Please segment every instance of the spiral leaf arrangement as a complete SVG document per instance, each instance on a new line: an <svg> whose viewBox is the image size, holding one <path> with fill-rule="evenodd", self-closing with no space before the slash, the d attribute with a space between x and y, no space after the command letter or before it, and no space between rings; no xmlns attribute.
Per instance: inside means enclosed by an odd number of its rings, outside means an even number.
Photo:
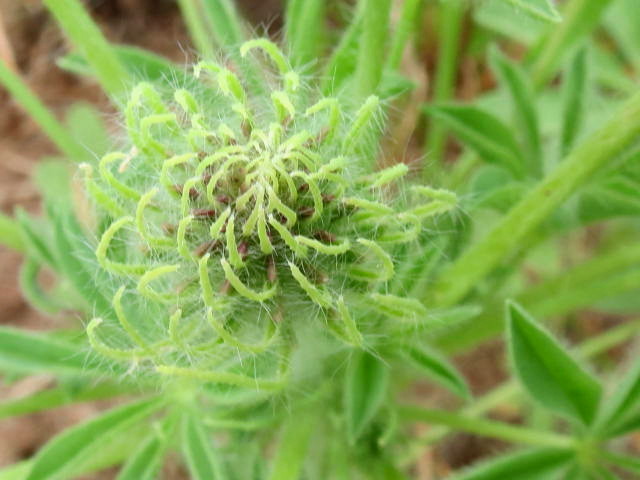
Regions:
<svg viewBox="0 0 640 480"><path fill-rule="evenodd" d="M386 286L394 276L393 246L415 240L420 233L424 219L448 211L456 205L453 193L419 186L400 199L393 184L403 180L408 170L403 163L375 172L369 146L381 127L379 99L373 95L353 110L338 98L323 97L303 83L277 46L264 38L242 44L239 57L259 68L249 69L230 63L200 62L186 88L167 91L166 86L142 83L133 88L123 112L131 147L105 156L95 165L83 165L86 189L105 224L95 251L100 267L112 274L119 286L112 300L114 318L94 318L87 329L92 346L104 355L136 365L151 365L160 374L273 391L285 387L297 325L314 322L324 325L330 335L353 348L367 348L367 326L373 317L409 318L426 314L420 302L388 294ZM262 79L251 75L255 71L265 72ZM100 334L108 329L116 334Z"/></svg>

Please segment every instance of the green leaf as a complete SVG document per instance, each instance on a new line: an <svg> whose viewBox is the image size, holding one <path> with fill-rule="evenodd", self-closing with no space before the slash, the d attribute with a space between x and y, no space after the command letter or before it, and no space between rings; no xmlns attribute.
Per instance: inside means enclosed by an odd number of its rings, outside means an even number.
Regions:
<svg viewBox="0 0 640 480"><path fill-rule="evenodd" d="M31 306L46 314L54 314L58 312L63 308L49 292L45 292L40 285L38 276L43 267L39 263L32 258L26 258L20 269L19 278L19 283L22 294Z"/></svg>
<svg viewBox="0 0 640 480"><path fill-rule="evenodd" d="M640 360L636 360L635 364L628 373L622 380L612 396L603 405L602 411L597 423L597 431L601 432L608 437L618 436L640 428Z"/></svg>
<svg viewBox="0 0 640 480"><path fill-rule="evenodd" d="M353 444L367 428L381 406L385 398L389 377L389 371L386 365L381 360L366 352L356 352L351 358L347 368L346 377L344 404L348 434Z"/></svg>
<svg viewBox="0 0 640 480"><path fill-rule="evenodd" d="M492 65L500 78L502 84L507 88L513 101L515 115L518 125L522 131L527 150L528 170L531 175L539 177L542 173L541 152L540 135L537 114L535 107L533 89L524 72L520 67L502 54L498 48L494 45L489 54Z"/></svg>
<svg viewBox="0 0 640 480"><path fill-rule="evenodd" d="M33 467L26 480L65 480L73 477L76 470L84 464L89 463L92 458L100 455L101 445L116 437L120 433L160 409L164 405L163 401L153 398L125 405L111 410L93 419L64 431L46 444L36 455Z"/></svg>
<svg viewBox="0 0 640 480"><path fill-rule="evenodd" d="M30 470L32 465L32 461L24 461L0 469L0 480L24 480L28 474Z"/></svg>
<svg viewBox="0 0 640 480"><path fill-rule="evenodd" d="M125 92L131 79L126 70L120 62L112 47L105 38L96 24L91 18L79 0L44 0L44 4L55 17L62 29L69 38L74 46L81 52L96 73L101 85L105 92L113 96L117 96Z"/></svg>
<svg viewBox="0 0 640 480"><path fill-rule="evenodd" d="M511 130L497 118L491 114L474 106L451 104L443 104L439 105L429 105L424 108L425 112L442 123L454 133L460 140L478 153L485 161L499 165L513 173L517 178L522 177L524 167L520 150Z"/></svg>
<svg viewBox="0 0 640 480"><path fill-rule="evenodd" d="M550 449L538 449L534 450L522 451L500 456L496 459L485 462L465 472L453 476L452 480L504 480L508 479L519 480L557 480L559 473L573 457L573 453L569 451Z"/></svg>
<svg viewBox="0 0 640 480"><path fill-rule="evenodd" d="M503 0L520 9L532 17L550 22L559 22L563 19L551 0Z"/></svg>
<svg viewBox="0 0 640 480"><path fill-rule="evenodd" d="M617 466L623 469L633 473L640 474L640 460L637 456L623 455L606 452L603 456L607 462Z"/></svg>
<svg viewBox="0 0 640 480"><path fill-rule="evenodd" d="M34 180L43 197L43 201L49 208L53 208L59 212L65 211L70 213L73 209L73 202L71 194L71 174L68 166L65 162L48 160L40 162L36 167L34 175Z"/></svg>
<svg viewBox="0 0 640 480"><path fill-rule="evenodd" d="M91 312L106 318L113 317L111 304L106 295L113 291L113 286L109 284L106 272L98 268L95 260L95 254L75 218L71 215L58 215L50 209L49 214L54 223L54 234L57 262L62 272L76 290L86 301Z"/></svg>
<svg viewBox="0 0 640 480"><path fill-rule="evenodd" d="M81 402L89 401L117 396L131 391L123 386L106 383L100 383L96 385L77 385L77 376L73 385L62 385L35 393L24 397L1 402L0 405L0 419L9 417L13 417L55 408L61 406Z"/></svg>
<svg viewBox="0 0 640 480"><path fill-rule="evenodd" d="M65 122L72 134L78 144L84 147L86 154L83 161L93 162L96 158L100 158L107 153L113 145L105 126L101 115L98 110L89 104L81 103L74 103L66 113Z"/></svg>
<svg viewBox="0 0 640 480"><path fill-rule="evenodd" d="M0 370L21 373L38 373L49 372L61 375L70 375L75 376L84 374L101 375L108 374L110 370L109 366L105 364L101 367L94 357L87 358L87 352L83 349L74 344L55 339L45 334L37 334L7 327L0 327Z"/></svg>
<svg viewBox="0 0 640 480"><path fill-rule="evenodd" d="M22 237L22 230L18 222L10 217L0 213L0 245L7 247L19 252L24 252L24 249Z"/></svg>
<svg viewBox="0 0 640 480"><path fill-rule="evenodd" d="M415 346L407 349L403 356L415 367L430 379L457 395L466 399L470 399L471 395L465 379L450 362L433 349L425 346Z"/></svg>
<svg viewBox="0 0 640 480"><path fill-rule="evenodd" d="M597 380L580 367L575 360L567 354L566 349L556 342L550 334L544 330L517 304L508 302L507 309L509 335L508 339L510 354L516 372L524 387L532 397L544 406L559 413L579 420L586 424L590 424L597 410L601 395L601 387Z"/></svg>
<svg viewBox="0 0 640 480"><path fill-rule="evenodd" d="M326 2L323 0L288 0L285 16L285 27L287 43L289 44L293 64L299 66L307 65L316 62L322 52L323 42L325 35L325 18Z"/></svg>
<svg viewBox="0 0 640 480"><path fill-rule="evenodd" d="M44 264L56 270L57 266L54 254L49 247L51 236L48 227L42 220L31 217L25 210L18 208L15 213L16 220L20 226L22 233L23 246L28 256L32 257L41 264Z"/></svg>
<svg viewBox="0 0 640 480"><path fill-rule="evenodd" d="M3 60L0 60L0 85L4 86L9 92L12 98L20 104L61 152L70 158L74 158L83 153L82 149L74 140L70 134L51 112L28 87L21 78L17 75L5 64Z"/></svg>
<svg viewBox="0 0 640 480"><path fill-rule="evenodd" d="M157 478L157 474L164 456L168 439L169 429L171 422L165 421L163 427L160 431L153 430L148 437L131 456L123 466L115 480L153 480Z"/></svg>
<svg viewBox="0 0 640 480"><path fill-rule="evenodd" d="M182 428L182 434L183 456L186 462L190 475L193 480L213 480L226 478L223 474L222 467L212 444L212 439L208 437L199 420L193 415L189 415L184 418Z"/></svg>
<svg viewBox="0 0 640 480"><path fill-rule="evenodd" d="M584 122L587 81L587 54L585 49L581 49L575 56L567 70L563 88L563 119L561 137L561 155L564 156L571 150L579 134Z"/></svg>
<svg viewBox="0 0 640 480"><path fill-rule="evenodd" d="M356 63L354 88L357 98L362 100L373 94L377 94L384 68L384 63L389 24L389 19L391 4L391 0L359 0L364 5L363 12L362 30L358 39L358 55Z"/></svg>
<svg viewBox="0 0 640 480"><path fill-rule="evenodd" d="M300 478L305 460L308 454L310 439L314 431L314 428L318 419L317 412L305 411L301 411L290 415L284 426L281 436L273 466L269 478L271 480L296 480Z"/></svg>
<svg viewBox="0 0 640 480"><path fill-rule="evenodd" d="M244 40L244 35L241 21L237 11L232 0L203 0L205 12L216 42L221 48L239 46Z"/></svg>
<svg viewBox="0 0 640 480"><path fill-rule="evenodd" d="M325 79L322 85L322 91L324 95L335 95L342 90L346 81L352 76L355 71L358 55L358 40L362 31L363 17L363 3L360 2L352 20L350 24L342 36L338 45L334 50L328 62L323 75Z"/></svg>

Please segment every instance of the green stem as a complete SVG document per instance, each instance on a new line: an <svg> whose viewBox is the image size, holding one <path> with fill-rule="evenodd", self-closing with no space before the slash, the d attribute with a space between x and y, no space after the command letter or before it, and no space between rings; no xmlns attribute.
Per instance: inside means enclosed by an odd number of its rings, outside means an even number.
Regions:
<svg viewBox="0 0 640 480"><path fill-rule="evenodd" d="M442 102L450 99L453 95L459 48L461 27L465 9L463 0L448 0L440 4L438 64L435 74L433 96L433 102ZM442 157L447 133L446 129L438 122L431 120L429 124L429 131L425 147L427 161L434 159L438 162L443 163Z"/></svg>
<svg viewBox="0 0 640 480"><path fill-rule="evenodd" d="M537 56L533 61L531 70L534 84L537 88L541 88L552 76L566 53L597 26L606 8L613 0L571 0L566 3L563 13L563 21L554 25L551 31L534 50Z"/></svg>
<svg viewBox="0 0 640 480"><path fill-rule="evenodd" d="M640 92L626 102L622 109L614 117L571 153L559 166L540 182L503 217L490 233L470 248L441 274L434 289L435 304L442 307L450 306L461 300L483 277L499 265L502 259L510 255L551 213L613 158L621 152L640 135Z"/></svg>
<svg viewBox="0 0 640 480"><path fill-rule="evenodd" d="M45 5L53 15L73 44L92 67L95 72L105 92L116 98L123 93L130 83L130 76L117 57L115 52L91 18L79 0L43 0Z"/></svg>
<svg viewBox="0 0 640 480"><path fill-rule="evenodd" d="M376 92L381 79L384 67L386 40L388 36L389 17L391 0L360 0L366 3L364 4L363 28L361 33L355 75L356 94L359 99L363 99Z"/></svg>
<svg viewBox="0 0 640 480"><path fill-rule="evenodd" d="M412 420L441 425L482 436L500 439L508 442L540 447L569 448L574 447L574 439L566 436L507 424L490 420L475 418L471 416L457 413L433 409L428 409L416 406L400 406L400 415L406 420Z"/></svg>
<svg viewBox="0 0 640 480"><path fill-rule="evenodd" d="M619 325L585 341L576 348L576 354L586 359L596 356L637 335L640 328L640 318ZM463 415L473 417L482 415L499 405L513 401L522 391L517 381L509 381L497 387L488 393L476 399L473 404L460 410ZM425 436L419 439L419 448L409 451L402 463L411 463L421 454L423 445L431 445L436 443L452 432L452 428L446 425L431 429Z"/></svg>
<svg viewBox="0 0 640 480"><path fill-rule="evenodd" d="M640 248L636 246L624 246L611 253L605 254L585 262L558 276L531 288L516 296L516 300L536 316L541 318L558 317L576 309L592 305L596 302L636 289L640 284L640 274L635 266L640 265ZM471 323L466 322L452 327L437 337L436 342L440 347L450 353L471 347L501 331L504 323L502 313L503 305L501 300L487 306L484 312Z"/></svg>
<svg viewBox="0 0 640 480"><path fill-rule="evenodd" d="M0 61L0 82L9 92L14 100L20 104L62 153L71 159L77 159L85 157L86 153L75 141L68 131L55 117L51 112L38 98L29 88L18 75L13 72L3 61Z"/></svg>

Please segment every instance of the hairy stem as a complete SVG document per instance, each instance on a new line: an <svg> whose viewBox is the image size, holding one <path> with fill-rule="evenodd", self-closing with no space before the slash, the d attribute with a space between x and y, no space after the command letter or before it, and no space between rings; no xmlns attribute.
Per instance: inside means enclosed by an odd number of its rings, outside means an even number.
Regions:
<svg viewBox="0 0 640 480"><path fill-rule="evenodd" d="M586 141L577 148L553 171L542 180L505 215L484 238L470 248L450 266L443 271L434 288L433 302L439 306L451 306L467 295L476 283L492 270L526 240L527 236L545 220L560 205L591 178L614 157L619 154L640 135L640 92L625 103L618 113Z"/></svg>

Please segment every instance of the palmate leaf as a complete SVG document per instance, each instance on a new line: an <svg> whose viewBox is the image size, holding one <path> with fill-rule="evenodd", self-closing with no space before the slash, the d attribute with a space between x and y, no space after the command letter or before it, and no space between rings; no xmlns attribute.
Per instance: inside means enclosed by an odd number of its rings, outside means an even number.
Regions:
<svg viewBox="0 0 640 480"><path fill-rule="evenodd" d="M385 396L389 377L389 371L387 367L381 360L366 352L358 352L353 355L347 368L344 398L344 407L347 430L352 444L356 441L368 426L382 404Z"/></svg>
<svg viewBox="0 0 640 480"><path fill-rule="evenodd" d="M572 459L574 454L570 451L551 449L537 449L533 450L521 451L499 457L496 459L485 462L467 471L453 477L452 480L503 480L507 479L528 480L559 480L559 475L567 466Z"/></svg>
<svg viewBox="0 0 640 480"><path fill-rule="evenodd" d="M533 17L542 20L550 22L558 22L562 20L561 16L557 9L556 9L552 0L503 0L503 1L512 5Z"/></svg>
<svg viewBox="0 0 640 480"><path fill-rule="evenodd" d="M37 453L34 464L26 480L64 480L72 478L78 468L101 455L101 446L131 426L142 420L161 408L165 402L156 398L152 398L125 405L109 411L89 421L66 430L54 438Z"/></svg>
<svg viewBox="0 0 640 480"><path fill-rule="evenodd" d="M601 394L601 387L597 380L584 370L549 333L544 330L518 305L510 302L507 306L508 328L508 339L510 354L516 373L528 393L542 405L554 411L587 424L591 423L599 405Z"/></svg>
<svg viewBox="0 0 640 480"><path fill-rule="evenodd" d="M487 162L498 165L508 170L517 178L522 178L524 171L524 166L520 149L510 128L495 116L479 108L468 105L446 104L430 105L423 108L425 112L439 121L454 133L461 141L474 150Z"/></svg>

